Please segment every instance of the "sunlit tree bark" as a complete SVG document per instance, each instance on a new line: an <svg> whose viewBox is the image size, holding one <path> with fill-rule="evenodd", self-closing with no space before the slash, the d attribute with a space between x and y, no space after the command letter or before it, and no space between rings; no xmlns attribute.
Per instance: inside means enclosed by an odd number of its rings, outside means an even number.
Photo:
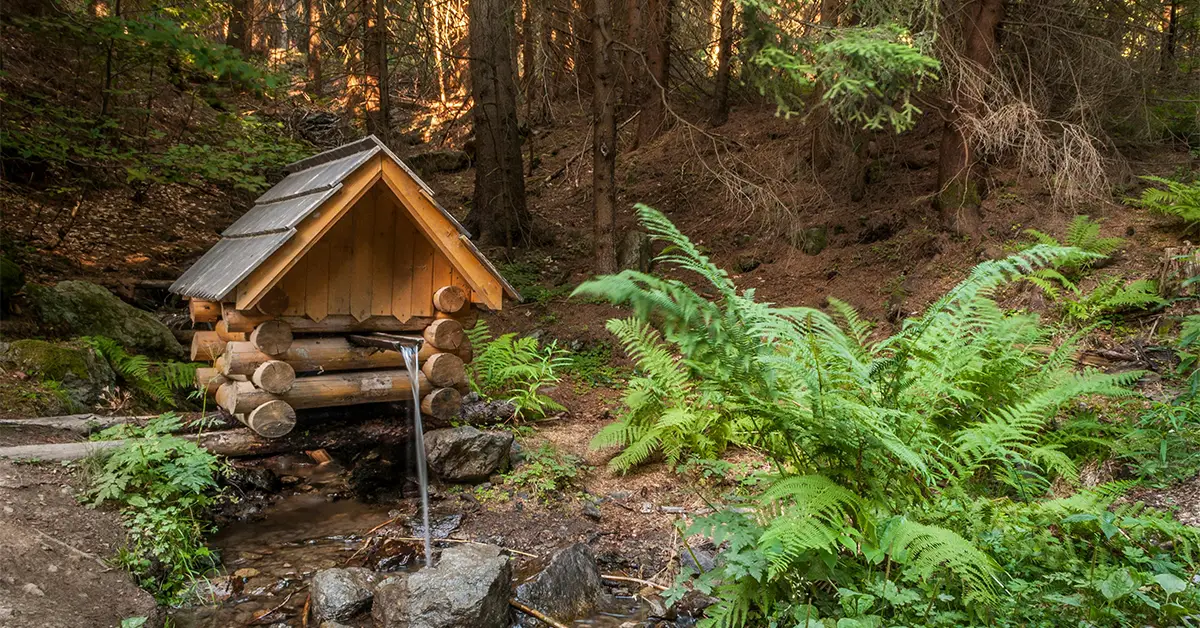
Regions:
<svg viewBox="0 0 1200 628"><path fill-rule="evenodd" d="M317 95L321 94L323 89L322 54L322 41L320 33L322 0L305 0L306 25L307 31L306 43L307 49L307 91Z"/></svg>
<svg viewBox="0 0 1200 628"><path fill-rule="evenodd" d="M731 58L733 35L733 18L735 4L733 0L720 0L718 45L713 108L711 123L715 126L719 126L727 122L729 111L728 94L729 90Z"/></svg>
<svg viewBox="0 0 1200 628"><path fill-rule="evenodd" d="M471 89L474 100L473 117L476 148L474 202L465 224L483 243L513 246L532 237L532 218L525 205L525 193L516 104L517 93L512 45L516 7L515 0L472 0L469 4L469 65Z"/></svg>
<svg viewBox="0 0 1200 628"><path fill-rule="evenodd" d="M665 99L668 92L671 30L673 0L646 0L642 17L644 29L643 41L645 45L645 71L639 73L644 82L641 89L642 103L637 132L637 143L642 146L658 136L662 131L665 123L666 111Z"/></svg>

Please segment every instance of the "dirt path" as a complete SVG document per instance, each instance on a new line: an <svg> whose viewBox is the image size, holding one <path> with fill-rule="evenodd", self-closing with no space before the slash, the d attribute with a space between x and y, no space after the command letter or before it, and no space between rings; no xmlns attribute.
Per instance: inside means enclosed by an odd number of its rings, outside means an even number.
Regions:
<svg viewBox="0 0 1200 628"><path fill-rule="evenodd" d="M152 596L139 588L125 571L106 567L101 562L112 558L124 542L124 532L114 513L87 509L79 504L75 496L79 485L78 473L69 468L48 464L35 465L0 462L0 628L70 628L119 626L124 618L141 616L151 618L147 625L158 625L156 603Z"/></svg>

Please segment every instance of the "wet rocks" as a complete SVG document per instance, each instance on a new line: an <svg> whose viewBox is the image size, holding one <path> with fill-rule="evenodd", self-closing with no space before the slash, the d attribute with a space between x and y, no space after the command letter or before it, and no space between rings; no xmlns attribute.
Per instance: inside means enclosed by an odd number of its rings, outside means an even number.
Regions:
<svg viewBox="0 0 1200 628"><path fill-rule="evenodd" d="M548 560L544 568L535 575L516 587L515 598L557 620L568 622L594 613L602 601L604 592L594 554L587 544L578 543L556 551ZM521 626L542 626L542 622L530 617L522 617Z"/></svg>
<svg viewBox="0 0 1200 628"><path fill-rule="evenodd" d="M509 624L509 590L511 578L511 566L507 557L495 546L469 544L445 549L436 567L423 569L407 577L399 576L392 577L379 584L372 613L376 625L382 628L506 628Z"/></svg>
<svg viewBox="0 0 1200 628"><path fill-rule="evenodd" d="M128 350L157 357L182 358L185 352L169 329L150 313L127 304L103 287L89 282L72 280L61 282L52 287L28 286L26 291L36 314L43 324L56 331L71 336L91 335L108 337L120 343Z"/></svg>
<svg viewBox="0 0 1200 628"><path fill-rule="evenodd" d="M313 611L318 620L347 621L371 606L373 595L372 584L375 576L371 571L361 568L334 568L319 571L313 576L310 587Z"/></svg>
<svg viewBox="0 0 1200 628"><path fill-rule="evenodd" d="M453 482L483 482L491 475L507 467L513 442L513 434L504 432L483 432L473 427L466 426L456 428L435 430L424 434L428 467L443 480Z"/></svg>

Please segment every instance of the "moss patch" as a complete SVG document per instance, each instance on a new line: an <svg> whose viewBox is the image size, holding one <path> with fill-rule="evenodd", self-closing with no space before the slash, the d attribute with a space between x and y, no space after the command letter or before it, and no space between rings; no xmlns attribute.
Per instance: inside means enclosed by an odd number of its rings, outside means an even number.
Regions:
<svg viewBox="0 0 1200 628"><path fill-rule="evenodd" d="M24 339L9 343L3 354L3 362L37 380L42 389L66 398L75 409L85 409L97 403L105 390L115 387L116 377L108 363L89 346L81 342L55 343L33 339Z"/></svg>

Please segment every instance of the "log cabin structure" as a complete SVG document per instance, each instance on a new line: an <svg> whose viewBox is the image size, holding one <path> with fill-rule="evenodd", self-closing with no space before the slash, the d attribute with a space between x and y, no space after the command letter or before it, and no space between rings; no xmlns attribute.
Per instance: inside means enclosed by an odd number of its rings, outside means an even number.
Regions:
<svg viewBox="0 0 1200 628"><path fill-rule="evenodd" d="M463 329L473 325L478 309L501 310L505 296L520 301L521 297L472 243L466 230L437 202L428 186L382 143L372 136L288 165L286 177L256 200L250 209L221 234L221 239L174 282L169 290L188 299L193 325L213 328L195 332L191 349L193 361L211 362L211 367L198 369L198 383L222 407L260 435L278 438L292 429L299 409L411 400L410 377L401 354L362 342L404 332L422 336L417 376L423 412L446 419L457 412L467 385L465 366L472 358L472 349Z"/></svg>

